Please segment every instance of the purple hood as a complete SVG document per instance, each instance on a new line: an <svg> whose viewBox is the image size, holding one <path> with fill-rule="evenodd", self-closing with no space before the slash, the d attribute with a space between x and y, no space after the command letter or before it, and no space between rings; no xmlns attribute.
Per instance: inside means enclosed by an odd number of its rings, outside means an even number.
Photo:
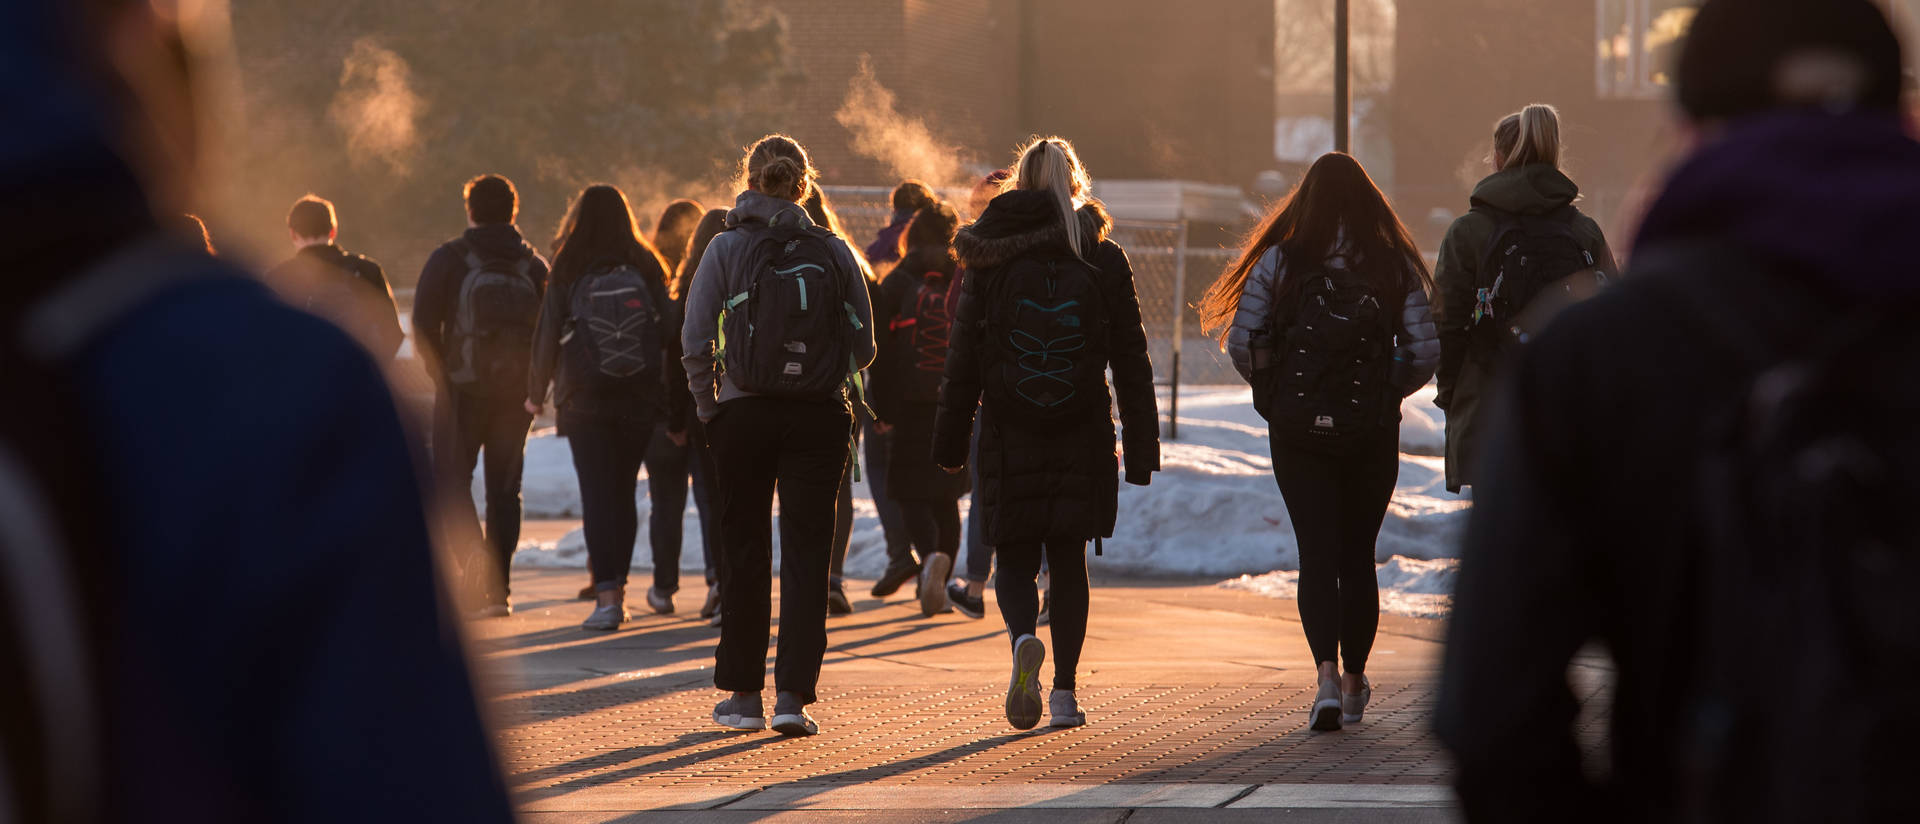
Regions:
<svg viewBox="0 0 1920 824"><path fill-rule="evenodd" d="M1645 219L1634 249L1639 250L1702 238L1721 238L1814 273L1858 294L1892 294L1920 291L1920 143L1909 136L1897 114L1833 114L1796 112L1743 121L1719 139L1700 148L1675 171Z"/></svg>

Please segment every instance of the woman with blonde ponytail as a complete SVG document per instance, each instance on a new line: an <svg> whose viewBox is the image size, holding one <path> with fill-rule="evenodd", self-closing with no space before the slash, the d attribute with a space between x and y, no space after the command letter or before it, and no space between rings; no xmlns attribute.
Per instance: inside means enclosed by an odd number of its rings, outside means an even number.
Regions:
<svg viewBox="0 0 1920 824"><path fill-rule="evenodd" d="M770 726L762 704L771 602L771 509L777 489L781 513L781 611L773 729L787 735L815 735L819 727L804 708L813 703L826 643L830 559L838 498L853 442L848 387L875 356L865 265L842 238L815 223L802 206L818 176L801 144L776 134L755 143L741 165L746 186L726 218L726 228L709 242L689 285L682 337L689 383L713 458L720 517L721 640L716 650L715 686L730 693L712 712L717 725L756 730Z"/></svg>
<svg viewBox="0 0 1920 824"><path fill-rule="evenodd" d="M1443 343L1436 403L1447 413L1446 478L1450 492L1471 484L1480 405L1506 352L1538 331L1555 309L1619 272L1600 226L1574 206L1580 189L1561 169L1563 149L1558 113L1551 105L1533 104L1500 120L1495 127L1489 159L1494 170L1472 192L1470 212L1453 222L1442 244L1434 274L1439 298L1433 310Z"/></svg>
<svg viewBox="0 0 1920 824"><path fill-rule="evenodd" d="M1051 632L1056 662L1048 704L1053 727L1085 724L1075 696L1077 663L1086 637L1089 598L1085 543L1112 536L1117 512L1115 433L1110 411L1116 396L1122 425L1126 481L1144 486L1159 467L1158 422L1151 367L1132 274L1125 252L1107 237L1112 221L1092 194L1088 175L1068 141L1050 136L1034 140L1020 152L1010 189L993 199L977 221L959 230L953 248L964 276L934 422L933 461L955 474L968 462L976 409L980 412L976 498L986 543L995 546L1001 560L995 590L1012 645L1013 666L1006 698L1007 721L1017 729L1033 728L1042 716L1038 677L1047 650L1035 635L1039 608L1037 580L1043 555L1051 568ZM944 587L944 575L922 586Z"/></svg>

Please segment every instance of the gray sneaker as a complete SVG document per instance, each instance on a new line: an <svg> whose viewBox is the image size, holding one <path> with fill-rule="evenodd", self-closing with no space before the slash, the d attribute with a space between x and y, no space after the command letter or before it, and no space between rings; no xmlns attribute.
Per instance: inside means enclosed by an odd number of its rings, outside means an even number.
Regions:
<svg viewBox="0 0 1920 824"><path fill-rule="evenodd" d="M805 706L797 695L789 692L778 692L776 699L775 712L771 725L773 730L787 736L809 736L817 734L819 730L817 722L806 712Z"/></svg>
<svg viewBox="0 0 1920 824"><path fill-rule="evenodd" d="M919 598L923 616L929 617L951 611L951 607L948 601L946 589L953 559L944 553L935 552L927 559L920 583Z"/></svg>
<svg viewBox="0 0 1920 824"><path fill-rule="evenodd" d="M1049 696L1050 726L1057 728L1079 727L1086 724L1086 715L1079 707L1074 690L1066 690L1054 689Z"/></svg>
<svg viewBox="0 0 1920 824"><path fill-rule="evenodd" d="M724 727L740 730L763 730L767 726L762 699L758 693L745 697L734 695L720 702L715 706L712 717L715 723Z"/></svg>
<svg viewBox="0 0 1920 824"><path fill-rule="evenodd" d="M1315 700L1310 710L1310 728L1317 731L1336 731L1341 729L1342 699L1338 679L1324 679L1319 682L1319 686Z"/></svg>
<svg viewBox="0 0 1920 824"><path fill-rule="evenodd" d="M700 618L711 618L716 615L720 607L720 592L717 584L709 584L709 591L700 612Z"/></svg>
<svg viewBox="0 0 1920 824"><path fill-rule="evenodd" d="M1031 729L1038 724L1042 710L1040 691L1038 681L1046 652L1044 644L1034 635L1022 635L1014 644L1012 673L1006 697L1006 718L1015 729L1024 730Z"/></svg>
<svg viewBox="0 0 1920 824"><path fill-rule="evenodd" d="M622 601L616 601L611 604L603 606L597 606L581 626L585 630L608 631L616 630L630 618Z"/></svg>
<svg viewBox="0 0 1920 824"><path fill-rule="evenodd" d="M657 588L649 587L646 595L646 599L649 606L655 613L664 615L673 613L675 609L672 593L660 593Z"/></svg>
<svg viewBox="0 0 1920 824"><path fill-rule="evenodd" d="M1342 694L1342 724L1348 724L1359 723L1363 718L1364 711L1371 698L1371 682L1363 675L1361 679L1361 688L1358 692Z"/></svg>

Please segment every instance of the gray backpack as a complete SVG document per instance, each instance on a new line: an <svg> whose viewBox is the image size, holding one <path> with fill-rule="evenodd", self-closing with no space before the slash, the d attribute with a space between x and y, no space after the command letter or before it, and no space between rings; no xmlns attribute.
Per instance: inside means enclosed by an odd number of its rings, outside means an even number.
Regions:
<svg viewBox="0 0 1920 824"><path fill-rule="evenodd" d="M600 397L622 397L661 391L663 384L662 368L666 352L663 315L648 280L632 264L600 264L589 269L574 286L570 298L570 316L562 340L570 378L580 388Z"/></svg>
<svg viewBox="0 0 1920 824"><path fill-rule="evenodd" d="M515 397L525 394L535 329L541 306L541 292L531 273L532 255L511 259L486 259L469 245L462 244L468 272L461 286L447 345L448 381L465 393L487 397Z"/></svg>

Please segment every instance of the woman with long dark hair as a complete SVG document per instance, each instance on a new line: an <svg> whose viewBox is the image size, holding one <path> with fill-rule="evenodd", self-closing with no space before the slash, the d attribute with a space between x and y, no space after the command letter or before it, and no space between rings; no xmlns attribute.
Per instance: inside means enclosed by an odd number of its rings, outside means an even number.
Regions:
<svg viewBox="0 0 1920 824"><path fill-rule="evenodd" d="M1360 164L1348 155L1333 152L1318 159L1289 197L1275 207L1250 235L1238 259L1211 287L1198 307L1203 331L1226 330L1222 343L1237 369L1254 387L1255 405L1269 421L1274 472L1294 528L1299 558L1298 609L1318 671L1319 688L1309 714L1315 730L1332 730L1360 720L1371 693L1364 670L1377 629L1379 608L1374 546L1398 477L1400 402L1432 377L1440 352L1430 309L1431 278L1409 233Z"/></svg>
<svg viewBox="0 0 1920 824"><path fill-rule="evenodd" d="M935 419L932 458L956 475L968 464L976 409L981 412L976 500L987 541L998 549L997 601L1011 641L1013 664L1006 700L1007 721L1017 729L1031 729L1048 709L1053 727L1085 724L1076 696L1076 668L1086 637L1090 599L1085 544L1111 536L1117 519L1118 488L1111 409L1117 395L1127 482L1144 486L1159 467L1158 418L1152 371L1130 264L1124 251L1107 237L1112 221L1092 194L1089 177L1067 140L1051 137L1033 140L1019 155L1010 190L993 199L978 221L958 231L953 248L968 277L958 305ZM1056 653L1052 695L1043 707L1038 681L1047 650L1035 635L1040 604L1037 582L1043 554L1053 575L1051 635ZM922 584L944 589L945 580Z"/></svg>
<svg viewBox="0 0 1920 824"><path fill-rule="evenodd" d="M582 626L594 630L614 630L627 620L625 589L638 529L636 498L637 475L655 429L664 427L675 440L685 439L686 394L678 389L684 381L677 341L678 315L668 297L666 268L651 243L638 230L626 196L615 187L595 184L580 192L563 221L550 282L536 330L526 406L530 414L538 415L552 385L559 419L567 435L581 492L583 524L597 604ZM665 554L655 545L654 582L646 597L656 612L670 612L678 580L678 545Z"/></svg>
<svg viewBox="0 0 1920 824"><path fill-rule="evenodd" d="M713 452L721 501L723 630L716 653L715 686L732 694L713 709L715 723L738 730L771 727L786 735L813 735L819 727L804 708L813 703L826 644L825 624L836 502L847 468L853 429L847 388L873 358L874 346L864 264L845 240L818 227L801 206L819 176L804 149L791 138L773 134L755 143L741 164L746 187L727 216L728 230L715 237L705 251L687 292L687 318L682 332L689 382ZM780 501L781 608L774 716L768 720L762 704L771 601L771 511L776 490Z"/></svg>

